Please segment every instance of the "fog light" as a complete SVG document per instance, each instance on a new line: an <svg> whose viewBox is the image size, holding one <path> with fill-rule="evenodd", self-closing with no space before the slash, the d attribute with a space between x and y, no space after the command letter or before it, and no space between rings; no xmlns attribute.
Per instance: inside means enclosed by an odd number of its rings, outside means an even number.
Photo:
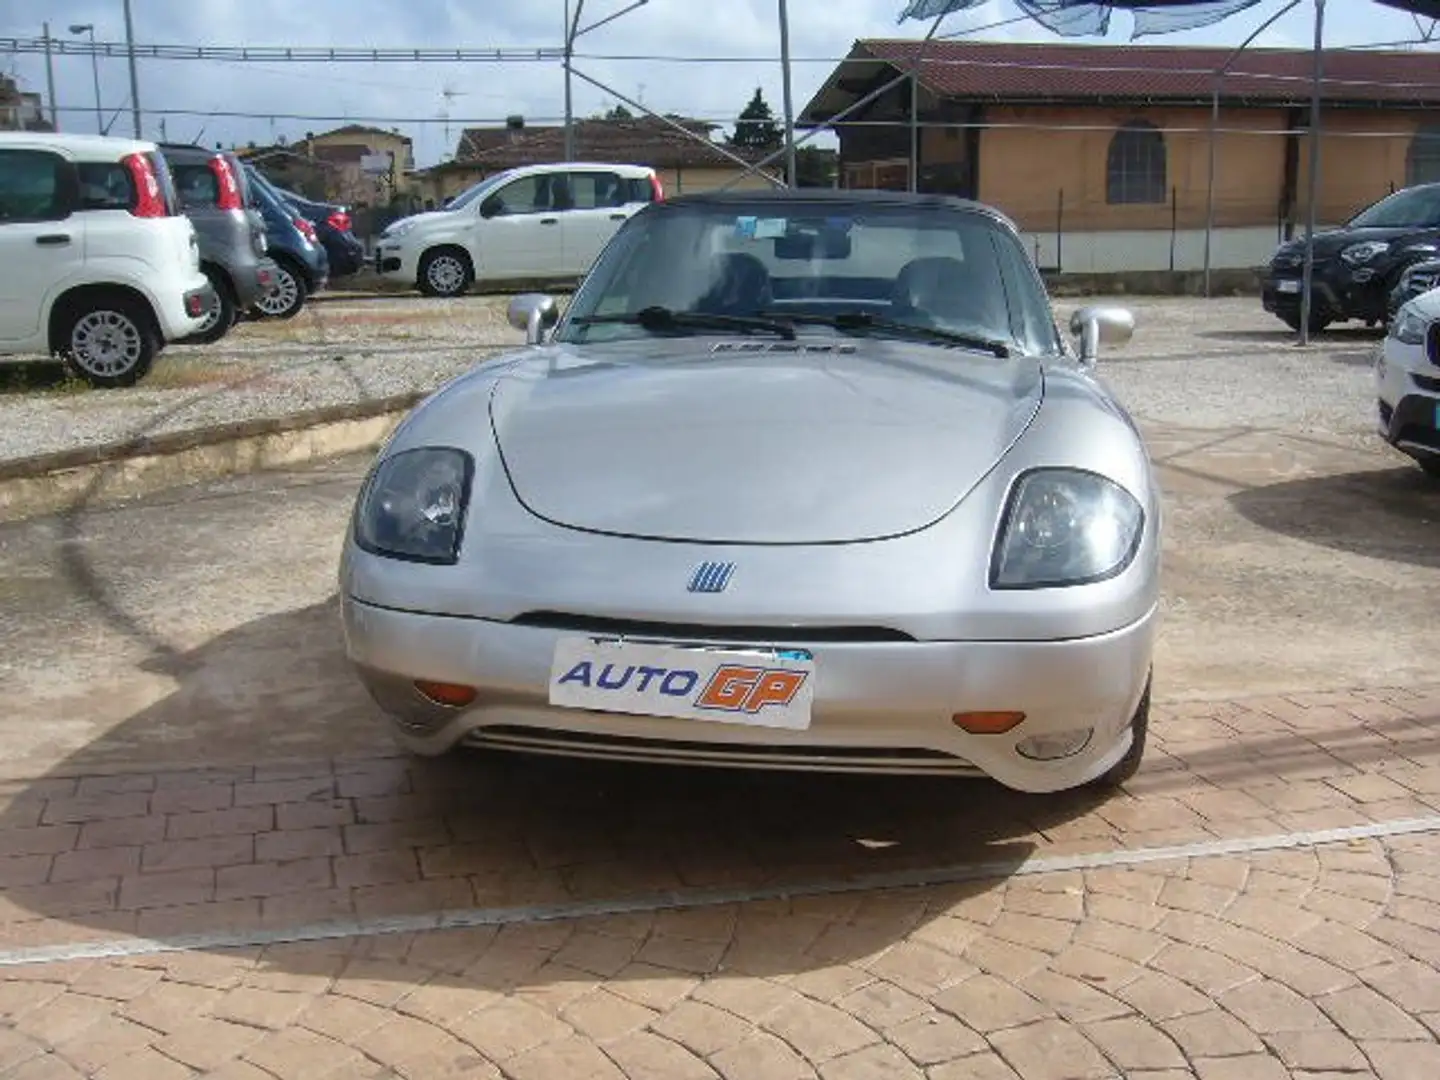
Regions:
<svg viewBox="0 0 1440 1080"><path fill-rule="evenodd" d="M1089 744L1094 729L1085 728L1029 737L1016 744L1016 752L1027 759L1039 761L1048 761L1066 758L1081 752Z"/></svg>
<svg viewBox="0 0 1440 1080"><path fill-rule="evenodd" d="M1010 731L1024 721L1025 713L1016 711L959 712L952 716L952 722L967 733L980 735L1003 734Z"/></svg>
<svg viewBox="0 0 1440 1080"><path fill-rule="evenodd" d="M475 700L477 692L474 688L462 685L420 680L416 680L414 684L417 690L430 701L444 706L457 708L466 706Z"/></svg>

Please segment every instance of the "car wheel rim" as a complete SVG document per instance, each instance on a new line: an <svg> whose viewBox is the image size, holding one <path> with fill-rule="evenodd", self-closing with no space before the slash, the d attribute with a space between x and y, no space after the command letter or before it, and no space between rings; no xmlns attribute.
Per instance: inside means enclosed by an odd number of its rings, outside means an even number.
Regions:
<svg viewBox="0 0 1440 1080"><path fill-rule="evenodd" d="M218 324L222 311L222 305L217 289L210 303L205 310L203 320L197 333L206 333L210 331Z"/></svg>
<svg viewBox="0 0 1440 1080"><path fill-rule="evenodd" d="M432 259L427 270L427 277L431 285L439 292L448 293L458 291L464 283L465 273L463 265L459 259L453 256L443 255Z"/></svg>
<svg viewBox="0 0 1440 1080"><path fill-rule="evenodd" d="M280 269L277 274L275 283L270 290L257 304L261 311L268 315L276 315L284 312L294 305L298 296L298 284L294 276L284 269Z"/></svg>
<svg viewBox="0 0 1440 1080"><path fill-rule="evenodd" d="M74 363L87 374L103 377L113 377L125 373L139 364L143 351L143 337L137 324L125 314L109 310L89 312L77 322L71 333L70 350Z"/></svg>

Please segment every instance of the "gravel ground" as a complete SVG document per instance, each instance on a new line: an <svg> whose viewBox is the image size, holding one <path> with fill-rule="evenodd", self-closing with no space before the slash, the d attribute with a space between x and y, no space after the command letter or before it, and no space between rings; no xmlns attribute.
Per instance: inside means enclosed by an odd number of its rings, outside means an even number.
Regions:
<svg viewBox="0 0 1440 1080"><path fill-rule="evenodd" d="M243 323L214 346L171 346L139 387L100 393L63 379L53 364L0 364L0 461L242 419L277 417L317 407L433 389L491 354L521 344L521 336L505 323L503 297L469 297L451 301L401 297L314 303L292 322ZM1296 347L1293 335L1251 298L1199 299L1133 298L1087 301L1125 304L1136 313L1137 331L1132 344L1104 355L1099 372L1140 420L1196 428L1276 428L1337 438L1357 445L1370 438L1373 410L1371 365L1379 332L1343 328L1322 336L1307 350ZM1081 302L1069 300L1056 303L1062 321Z"/></svg>

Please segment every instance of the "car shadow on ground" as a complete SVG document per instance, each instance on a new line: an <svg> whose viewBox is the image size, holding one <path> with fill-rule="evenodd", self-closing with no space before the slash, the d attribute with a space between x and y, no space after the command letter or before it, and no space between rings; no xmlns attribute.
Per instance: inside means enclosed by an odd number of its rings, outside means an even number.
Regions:
<svg viewBox="0 0 1440 1080"><path fill-rule="evenodd" d="M240 626L192 650L155 649L143 666L177 681L173 691L64 759L48 776L17 784L0 818L0 829L76 847L61 862L94 862L93 877L60 883L25 883L2 891L9 920L56 920L64 925L41 939L96 940L121 932L163 936L458 909L660 900L695 889L770 891L927 870L982 867L989 884L954 885L946 895L978 895L1002 881L1043 844L1042 830L1064 827L1103 802L1092 792L1027 797L980 779L855 777L616 764L468 752L432 761L398 753L343 657L337 605L335 599ZM320 753L321 737L348 727L355 733L343 758ZM893 941L916 927L909 916L877 932ZM799 961L776 942L771 960L790 974ZM857 958L878 945L873 933L856 931ZM796 915L795 940L804 941L809 921ZM816 966L840 961L833 944Z"/></svg>
<svg viewBox="0 0 1440 1080"><path fill-rule="evenodd" d="M1292 538L1352 554L1428 568L1440 567L1440 547L1435 540L1440 521L1440 483L1430 478L1414 465L1402 465L1392 468L1312 477L1249 488L1228 496L1229 503L1245 518L1260 527Z"/></svg>
<svg viewBox="0 0 1440 1080"><path fill-rule="evenodd" d="M0 395L21 395L64 388L69 384L81 385L59 361L38 359L0 364Z"/></svg>

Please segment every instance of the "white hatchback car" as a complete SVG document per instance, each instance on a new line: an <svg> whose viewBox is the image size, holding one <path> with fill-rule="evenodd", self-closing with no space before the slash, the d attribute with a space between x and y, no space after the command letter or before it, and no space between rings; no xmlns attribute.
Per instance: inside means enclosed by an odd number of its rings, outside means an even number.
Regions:
<svg viewBox="0 0 1440 1080"><path fill-rule="evenodd" d="M1414 459L1429 476L1440 481L1440 288L1420 294L1403 305L1393 317L1376 366L1379 434L1394 448Z"/></svg>
<svg viewBox="0 0 1440 1080"><path fill-rule="evenodd" d="M649 203L664 199L663 187L654 169L646 166L598 163L562 163L519 167L487 177L451 200L442 210L414 215L390 224L378 239L374 268L381 277L414 286L427 295L445 297L461 295L474 282L573 280L585 274L606 242L628 218Z"/></svg>
<svg viewBox="0 0 1440 1080"><path fill-rule="evenodd" d="M98 387L128 386L143 377L164 345L197 332L212 301L212 287L199 267L198 241L192 222L181 212L165 158L154 143L120 138L44 133L0 132L0 355L59 355L81 378Z"/></svg>

